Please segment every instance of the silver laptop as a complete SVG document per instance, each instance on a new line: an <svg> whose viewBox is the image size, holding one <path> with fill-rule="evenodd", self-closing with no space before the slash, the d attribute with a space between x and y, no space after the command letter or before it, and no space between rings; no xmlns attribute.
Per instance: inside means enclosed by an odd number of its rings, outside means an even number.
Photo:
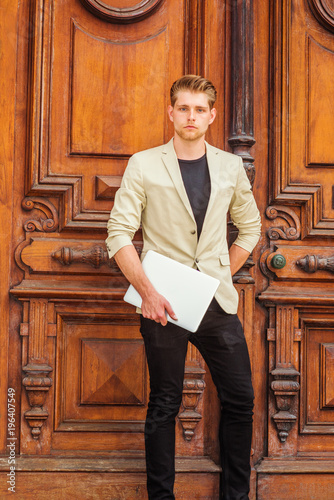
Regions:
<svg viewBox="0 0 334 500"><path fill-rule="evenodd" d="M169 258L149 249L142 263L144 271L147 276L156 290L168 300L174 311L178 320L174 320L167 314L168 321L188 330L192 333L196 331L207 309L211 302L220 283L218 279L214 278ZM142 303L141 297L132 285L130 285L124 297L125 301L140 308Z"/></svg>

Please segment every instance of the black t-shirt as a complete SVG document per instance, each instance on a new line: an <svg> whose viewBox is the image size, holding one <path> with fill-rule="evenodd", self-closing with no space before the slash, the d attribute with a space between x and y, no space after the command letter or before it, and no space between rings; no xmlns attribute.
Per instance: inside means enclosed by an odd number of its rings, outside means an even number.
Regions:
<svg viewBox="0 0 334 500"><path fill-rule="evenodd" d="M197 233L199 238L202 228L211 192L211 184L206 155L205 153L201 158L194 160L178 160L179 162L181 173L184 184L193 212L197 225Z"/></svg>

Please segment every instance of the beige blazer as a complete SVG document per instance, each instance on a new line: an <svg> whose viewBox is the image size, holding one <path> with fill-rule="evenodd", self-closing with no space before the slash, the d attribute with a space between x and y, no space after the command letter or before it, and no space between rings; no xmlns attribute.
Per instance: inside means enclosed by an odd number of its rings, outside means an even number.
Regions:
<svg viewBox="0 0 334 500"><path fill-rule="evenodd" d="M230 269L227 241L227 214L229 210L232 219L239 231L235 244L251 252L260 237L260 217L241 158L206 144L207 159L211 182L211 194L200 238L197 238L197 228L190 203L184 186L172 140L165 145L137 153L130 158L122 180L121 186L117 192L108 223L108 236L106 243L110 259L121 247L131 244L134 235L142 223L143 247L141 258L151 249L219 279L221 283L216 293L216 300L226 312L232 314L237 312L238 294L233 285Z"/></svg>

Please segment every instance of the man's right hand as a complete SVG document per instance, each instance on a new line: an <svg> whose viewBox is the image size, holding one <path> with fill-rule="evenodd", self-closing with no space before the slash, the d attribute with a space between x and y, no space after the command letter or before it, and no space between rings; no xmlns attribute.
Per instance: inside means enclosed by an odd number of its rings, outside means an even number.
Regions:
<svg viewBox="0 0 334 500"><path fill-rule="evenodd" d="M154 291L154 293L150 293L147 297L143 298L141 308L143 317L153 320L158 323L160 323L165 327L167 323L167 319L166 314L167 312L172 319L177 320L177 318L169 302L161 295Z"/></svg>

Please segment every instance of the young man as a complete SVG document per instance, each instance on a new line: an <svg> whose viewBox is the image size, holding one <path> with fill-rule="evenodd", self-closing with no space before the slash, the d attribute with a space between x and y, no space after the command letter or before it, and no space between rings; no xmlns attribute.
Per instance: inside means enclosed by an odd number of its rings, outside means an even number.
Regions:
<svg viewBox="0 0 334 500"><path fill-rule="evenodd" d="M145 438L148 494L150 500L172 500L175 474L174 460L175 450L175 423L182 397L185 358L189 340L199 349L209 368L221 402L220 445L222 470L222 499L227 500L248 500L253 406L253 392L248 352L242 328L237 316L238 295L233 285L232 276L244 263L257 242L260 234L260 218L242 162L241 158L213 147L205 142L205 134L216 115L216 90L211 82L200 76L186 75L175 82L171 89L171 104L168 108L168 115L174 126L174 137L168 144L135 154L129 161L109 219L107 245L109 257L114 256L120 268L142 297L141 318L141 332L144 340L149 371L151 389L145 429ZM192 333L171 323L167 323L166 312L176 320L171 304L155 290L144 273L132 239L141 223L144 243L141 258L151 249L219 279L221 284L196 333ZM226 236L226 217L228 210L239 231L237 239L228 251Z"/></svg>

